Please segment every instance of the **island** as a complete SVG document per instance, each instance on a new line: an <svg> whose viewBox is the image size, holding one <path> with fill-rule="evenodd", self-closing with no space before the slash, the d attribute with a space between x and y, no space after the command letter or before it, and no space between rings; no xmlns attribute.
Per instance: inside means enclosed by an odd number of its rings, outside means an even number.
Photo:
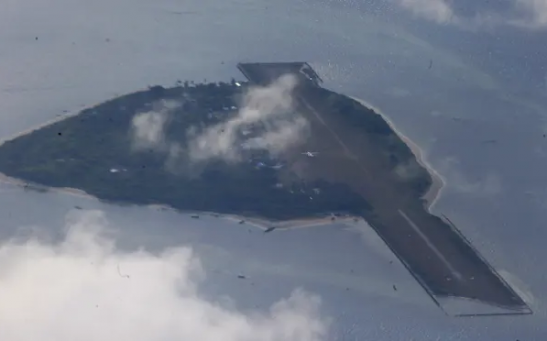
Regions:
<svg viewBox="0 0 547 341"><path fill-rule="evenodd" d="M309 64L302 62L283 63L242 63L237 66L247 81L207 82L178 81L175 87L151 86L147 89L113 99L4 143L0 147L0 173L21 180L36 188L74 188L105 201L122 204L163 205L182 211L204 211L277 221L345 215L364 218L440 307L442 298L457 297L478 301L516 313L530 312L528 306L498 274L448 219L431 214L428 209L433 181L432 176L408 146L381 115L357 100L321 87L322 80Z"/></svg>
<svg viewBox="0 0 547 341"><path fill-rule="evenodd" d="M189 176L166 168L166 153L153 146L135 150L129 131L135 114L152 112L166 102L187 100L169 112L169 122L165 127L165 138L183 148L187 142L185 134L188 128L203 125L213 125L233 118L237 113L238 100L245 88L233 81L228 83L185 83L169 89L158 86L118 98L85 110L79 114L4 143L0 149L0 171L5 175L26 181L28 189L44 190L42 186L79 189L104 201L125 204L164 205L185 211L208 211L277 220L324 216L330 213L338 213L358 215L371 208L365 199L345 184L328 182L320 179L310 182L300 182L288 167L282 167L284 160L272 160L260 151L248 156L247 160L236 165L216 160L210 161L199 171L199 175ZM282 184L279 172L286 179L295 179Z"/></svg>

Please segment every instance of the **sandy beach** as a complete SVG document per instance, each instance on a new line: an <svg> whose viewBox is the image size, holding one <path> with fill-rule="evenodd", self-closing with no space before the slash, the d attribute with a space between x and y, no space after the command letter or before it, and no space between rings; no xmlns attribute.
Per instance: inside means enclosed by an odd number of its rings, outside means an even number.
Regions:
<svg viewBox="0 0 547 341"><path fill-rule="evenodd" d="M429 172L432 178L432 184L422 198L426 200L427 204L427 208L430 212L440 197L443 189L446 183L444 178L430 165L426 158L423 150L414 142L400 131L397 128L389 118L389 117L376 107L368 102L358 98L350 97L365 106L373 110L383 118L393 130L411 150L417 159L417 162Z"/></svg>
<svg viewBox="0 0 547 341"><path fill-rule="evenodd" d="M230 214L226 214L210 211L195 212L193 211L179 210L167 205L154 204L146 206L152 209L161 210L172 211L188 215L197 215L199 218L212 216L221 219L240 224L243 226L251 226L263 230L273 227L282 230L289 230L303 228L308 228L322 226L335 223L342 223L355 222L355 220L360 218L350 216L338 217L337 216L333 222L331 214L324 217L314 217L288 220L284 221L274 221L263 218L253 217L248 217L240 215Z"/></svg>

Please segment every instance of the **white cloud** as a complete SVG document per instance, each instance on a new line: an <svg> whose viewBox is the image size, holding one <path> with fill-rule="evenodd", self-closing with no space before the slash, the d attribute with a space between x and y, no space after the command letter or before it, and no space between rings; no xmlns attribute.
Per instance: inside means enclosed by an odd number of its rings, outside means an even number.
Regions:
<svg viewBox="0 0 547 341"><path fill-rule="evenodd" d="M394 168L394 172L399 178L407 180L411 180L415 179L420 176L424 175L424 168L417 162L415 158L411 158L408 160L399 162Z"/></svg>
<svg viewBox="0 0 547 341"><path fill-rule="evenodd" d="M449 182L449 186L453 188L462 193L482 195L495 195L501 193L502 189L501 180L499 176L495 174L488 174L482 178L475 181L471 181L467 179L460 173L454 172L451 176Z"/></svg>
<svg viewBox="0 0 547 341"><path fill-rule="evenodd" d="M452 1L446 0L395 0L400 6L408 10L417 16L442 24L451 24L468 29L506 25L532 29L541 29L547 27L547 0L508 0L510 10L506 12L499 12L493 7L488 10L477 10L473 16L467 16L459 15L455 10ZM467 3L471 5L472 1Z"/></svg>
<svg viewBox="0 0 547 341"><path fill-rule="evenodd" d="M323 341L328 329L328 320L320 316L320 299L297 289L289 298L279 301L265 313L246 314L223 307L202 297L199 288L206 276L199 260L189 247L171 248L158 255L142 251L126 253L117 250L115 243L106 233L108 222L100 211L90 211L68 217L66 238L56 245L35 239L16 242L3 242L0 247L0 339L7 341L71 341L76 340L131 341L184 340L223 341Z"/></svg>
<svg viewBox="0 0 547 341"><path fill-rule="evenodd" d="M400 5L404 8L411 11L414 14L439 23L447 23L452 19L453 15L453 11L450 5L444 0L399 0Z"/></svg>
<svg viewBox="0 0 547 341"><path fill-rule="evenodd" d="M480 196L491 196L499 194L503 191L503 187L501 178L498 174L492 173L488 173L475 179L469 179L460 169L458 160L454 158L447 158L440 164L439 169L440 172L446 180L448 188L459 193L470 194Z"/></svg>
<svg viewBox="0 0 547 341"><path fill-rule="evenodd" d="M514 0L517 9L519 9L523 12L523 16L512 21L517 25L521 25L526 27L535 28L547 27L547 0Z"/></svg>
<svg viewBox="0 0 547 341"><path fill-rule="evenodd" d="M211 159L221 159L228 162L237 162L241 160L244 153L250 150L265 150L271 154L276 155L294 146L307 137L308 122L294 110L294 101L292 92L297 82L296 77L289 75L284 75L268 86L251 88L244 96L242 105L237 115L229 120L208 128L200 132L189 132L190 138L188 145L188 152L190 160L197 162L205 161ZM258 135L246 140L240 138L240 132L245 129L252 129L254 125L260 127Z"/></svg>
<svg viewBox="0 0 547 341"><path fill-rule="evenodd" d="M293 91L297 83L296 77L288 74L280 77L270 85L252 87L244 94L240 108L234 117L212 126L192 126L187 129L185 142L170 140L165 136L165 131L169 123L171 110L179 107L180 103L169 101L161 101L155 104L152 111L136 114L133 118L130 129L133 151L152 149L166 155L165 167L168 171L190 175L197 175L208 160L220 160L234 164L245 159L247 152L259 150L264 151L275 157L304 141L309 133L309 125L307 120L295 110ZM241 132L253 130L253 135L245 136Z"/></svg>
<svg viewBox="0 0 547 341"><path fill-rule="evenodd" d="M174 101L169 101L163 100L154 104L151 111L140 113L134 116L131 123L131 127L130 131L132 140L132 145L135 150L150 149L161 149L165 148L166 143L164 130L169 118L169 111L176 108L181 104Z"/></svg>

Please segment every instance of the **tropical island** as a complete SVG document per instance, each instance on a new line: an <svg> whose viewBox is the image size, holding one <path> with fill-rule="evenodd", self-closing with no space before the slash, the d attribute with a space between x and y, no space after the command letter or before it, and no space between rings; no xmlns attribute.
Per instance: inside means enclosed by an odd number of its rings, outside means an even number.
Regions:
<svg viewBox="0 0 547 341"><path fill-rule="evenodd" d="M162 205L182 211L206 211L281 222L346 214L363 217L418 281L437 305L443 306L441 299L462 297L510 310L510 313L531 313L526 304L495 271L447 217L433 215L429 210L434 176L381 115L354 99L322 87L319 75L305 62L283 63L242 63L237 66L249 81L207 82L178 81L175 87L152 86L147 89L113 99L5 142L0 147L0 173L23 182L35 190L43 191L49 188L71 188L83 191L102 200L119 204Z"/></svg>
<svg viewBox="0 0 547 341"><path fill-rule="evenodd" d="M174 87L152 86L145 90L122 96L82 111L78 114L4 143L0 148L0 173L29 183L29 187L41 190L45 187L76 188L105 201L123 204L160 204L186 211L210 211L279 220L323 216L333 213L360 215L372 210L372 205L347 184L322 180L304 181L291 170L290 161L279 155L273 158L259 149L249 153L242 162L233 163L212 159L199 167L199 174L182 173L167 167L168 151L163 151L153 145L136 148L132 140L131 125L139 114L162 111L172 103L162 138L182 148L186 148L188 130L192 127L206 127L228 121L236 116L250 84L233 80L229 82L180 82ZM324 89L328 106L350 118L353 124L367 128L365 133L378 135L379 143L395 135L378 114L345 96ZM389 160L395 168L398 161L412 158L412 154L403 141L390 142ZM428 184L428 175L425 171L423 183ZM305 160L305 155L298 156Z"/></svg>

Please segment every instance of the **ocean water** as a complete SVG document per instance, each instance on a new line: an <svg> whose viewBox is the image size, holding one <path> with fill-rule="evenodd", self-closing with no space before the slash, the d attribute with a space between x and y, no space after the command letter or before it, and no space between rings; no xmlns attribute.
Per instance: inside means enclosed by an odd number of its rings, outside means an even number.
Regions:
<svg viewBox="0 0 547 341"><path fill-rule="evenodd" d="M0 189L1 238L9 238L22 228L39 228L60 235L65 217L75 205L104 211L108 220L119 230L120 249L143 246L156 250L171 245L193 245L212 275L202 286L211 297L229 296L242 308L268 305L299 285L322 296L325 311L335 318L334 330L344 340L378 339L461 340L535 339L547 330L540 321L547 316L547 273L539 266L545 258L547 185L547 146L542 99L519 96L504 81L382 16L327 1L188 1L98 0L93 2L56 0L47 3L7 1L0 13L0 39L5 47L0 54L0 137L5 138L53 118L153 84L172 85L179 79L207 80L242 78L234 65L240 61L306 60L314 66L329 88L366 100L382 110L402 131L423 149L429 161L448 182L433 211L448 215L496 268L527 296L534 316L502 318L458 319L446 317L434 306L402 266L388 264L393 257L366 226L326 226L265 235L233 223L210 218L197 221L171 212L159 212L146 208L108 206L98 202L57 193L39 194L3 184ZM242 285L234 273L243 271L251 278L260 278L261 285ZM432 69L428 70L429 60L435 60ZM391 289L394 283L399 289L396 293Z"/></svg>

